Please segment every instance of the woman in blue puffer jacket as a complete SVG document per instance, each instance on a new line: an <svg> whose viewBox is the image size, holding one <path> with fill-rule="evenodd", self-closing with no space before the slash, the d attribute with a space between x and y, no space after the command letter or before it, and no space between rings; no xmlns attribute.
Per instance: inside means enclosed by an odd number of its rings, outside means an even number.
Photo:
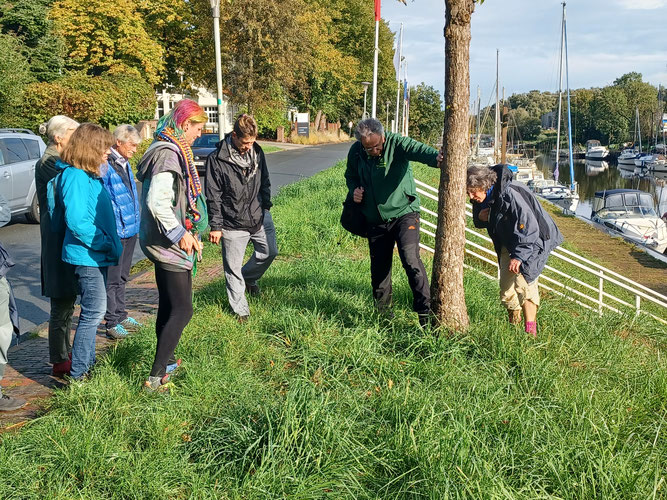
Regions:
<svg viewBox="0 0 667 500"><path fill-rule="evenodd" d="M108 164L102 167L102 177L105 188L109 194L114 211L117 230L123 249L118 265L109 267L107 275L107 307L105 317L107 338L120 339L142 326L137 320L129 316L126 310L125 297L126 284L129 278L133 255L138 236L140 224L139 200L135 180L129 161L136 152L140 137L136 129L130 125L119 125L114 131L115 144L111 148Z"/></svg>
<svg viewBox="0 0 667 500"><path fill-rule="evenodd" d="M75 130L56 165L63 172L55 179L56 203L61 203L64 209L65 234L62 252L62 260L75 266L75 275L80 296L81 311L72 348L71 378L80 379L87 374L95 359L95 340L97 328L104 316L106 309L106 278L108 266L116 266L123 249L117 234L114 213L110 198L100 177L100 167L107 162L110 147L113 141L111 134L100 126L90 123L85 123Z"/></svg>

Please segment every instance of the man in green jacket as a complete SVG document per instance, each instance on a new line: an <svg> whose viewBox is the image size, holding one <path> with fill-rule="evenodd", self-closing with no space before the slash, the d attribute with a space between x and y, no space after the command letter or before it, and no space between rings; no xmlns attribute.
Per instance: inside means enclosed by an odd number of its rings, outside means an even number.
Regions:
<svg viewBox="0 0 667 500"><path fill-rule="evenodd" d="M411 159L437 168L441 159L437 150L410 138L391 133L385 133L382 124L373 118L360 121L355 131L356 142L352 145L348 154L345 176L349 194L353 201L360 204L368 226L368 236L371 264L371 280L376 307L382 312L390 312L392 294L391 273L394 246L397 245L400 258L413 293L413 308L418 314L420 325L425 326L429 323L430 307L430 292L427 274L420 256L420 230L419 219L420 203L410 163Z"/></svg>

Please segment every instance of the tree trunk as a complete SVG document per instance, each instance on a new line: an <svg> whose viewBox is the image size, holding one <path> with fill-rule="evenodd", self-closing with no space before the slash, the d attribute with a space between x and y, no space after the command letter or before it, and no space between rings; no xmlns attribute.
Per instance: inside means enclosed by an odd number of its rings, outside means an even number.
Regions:
<svg viewBox="0 0 667 500"><path fill-rule="evenodd" d="M439 188L438 219L432 281L432 307L437 325L452 331L465 331L469 324L463 285L463 272L465 237L466 174L468 147L469 71L469 48L471 37L470 23L475 4L473 0L445 0L446 12L445 37L445 115L443 137L444 164L441 172Z"/></svg>

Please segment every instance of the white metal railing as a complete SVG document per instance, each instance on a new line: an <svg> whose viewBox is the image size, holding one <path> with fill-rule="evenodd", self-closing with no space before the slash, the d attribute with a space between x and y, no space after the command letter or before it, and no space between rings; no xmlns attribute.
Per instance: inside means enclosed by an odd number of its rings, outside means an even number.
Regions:
<svg viewBox="0 0 667 500"><path fill-rule="evenodd" d="M559 247L551 253L551 263L555 265L561 264L571 266L581 271L581 279L551 265L547 265L540 278L538 285L548 291L573 301L586 308L602 314L605 310L620 313L632 312L637 315L646 314L662 323L667 325L667 297L645 286L562 247ZM496 277L479 268L469 264L464 264L465 268L472 269L491 279L499 279L497 257L490 238L482 232L466 227L466 254L497 269ZM438 202L437 189L416 179L418 194ZM435 237L436 224L423 217L421 231L431 237ZM421 205L421 213L437 220L437 213ZM621 290L634 298L633 303L616 296ZM472 218L472 205L466 204L466 215ZM642 309L642 305L648 302L653 305L653 311ZM434 249L422 243L420 247L433 253ZM593 283L587 283L585 279L590 279ZM471 237L477 238L475 242Z"/></svg>

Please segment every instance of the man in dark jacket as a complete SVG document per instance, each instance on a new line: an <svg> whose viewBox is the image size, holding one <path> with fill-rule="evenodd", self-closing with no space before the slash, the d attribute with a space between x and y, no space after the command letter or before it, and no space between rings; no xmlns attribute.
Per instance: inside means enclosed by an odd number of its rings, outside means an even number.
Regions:
<svg viewBox="0 0 667 500"><path fill-rule="evenodd" d="M409 161L417 161L436 168L441 160L437 150L410 138L391 133L385 133L381 123L373 118L360 121L355 131L356 141L349 150L345 177L350 197L360 205L368 227L368 236L371 264L371 278L374 300L379 311L390 312L392 293L391 272L394 246L396 245L413 294L413 308L418 314L420 325L425 326L429 323L430 307L430 292L427 274L420 257L420 222L419 218L420 204L412 171Z"/></svg>
<svg viewBox="0 0 667 500"><path fill-rule="evenodd" d="M116 220L117 233L120 239L123 250L117 266L108 266L106 287L107 297L107 309L105 314L106 332L107 337L113 339L122 339L141 326L137 320L129 316L126 310L125 295L126 284L129 278L133 255L140 226L140 217L139 200L134 176L129 161L134 155L141 140L137 131L132 125L119 125L114 131L115 145L112 146L107 165L103 167L102 180L111 200Z"/></svg>
<svg viewBox="0 0 667 500"><path fill-rule="evenodd" d="M9 269L15 265L4 248L0 243L0 380L2 380L8 359L8 351L14 333L19 334L18 313L11 286L5 276ZM22 407L27 403L24 399L5 395L0 386L0 411L12 411ZM0 228L11 220L11 212L8 204L5 198L0 195Z"/></svg>
<svg viewBox="0 0 667 500"><path fill-rule="evenodd" d="M563 242L563 237L555 223L534 196L523 184L512 181L513 174L506 165L497 165L493 167L469 167L467 174L467 191L473 207L473 222L477 228L487 228L498 256L500 275L500 295L501 301L508 311L509 321L513 324L519 324L521 320L521 311L523 308L526 332L536 337L536 316L540 301L537 280L545 266L550 252Z"/></svg>
<svg viewBox="0 0 667 500"><path fill-rule="evenodd" d="M271 202L270 181L264 153L256 141L258 128L255 121L250 115L242 115L236 121L232 132L217 144L216 150L208 156L206 163L206 192L210 229L210 241L215 244L222 243L222 253L227 293L230 306L240 321L245 321L250 313L245 291L253 295L260 294L257 282L264 274L278 253L274 225L270 214ZM249 241L253 242L254 252L247 263L243 265L244 254Z"/></svg>

